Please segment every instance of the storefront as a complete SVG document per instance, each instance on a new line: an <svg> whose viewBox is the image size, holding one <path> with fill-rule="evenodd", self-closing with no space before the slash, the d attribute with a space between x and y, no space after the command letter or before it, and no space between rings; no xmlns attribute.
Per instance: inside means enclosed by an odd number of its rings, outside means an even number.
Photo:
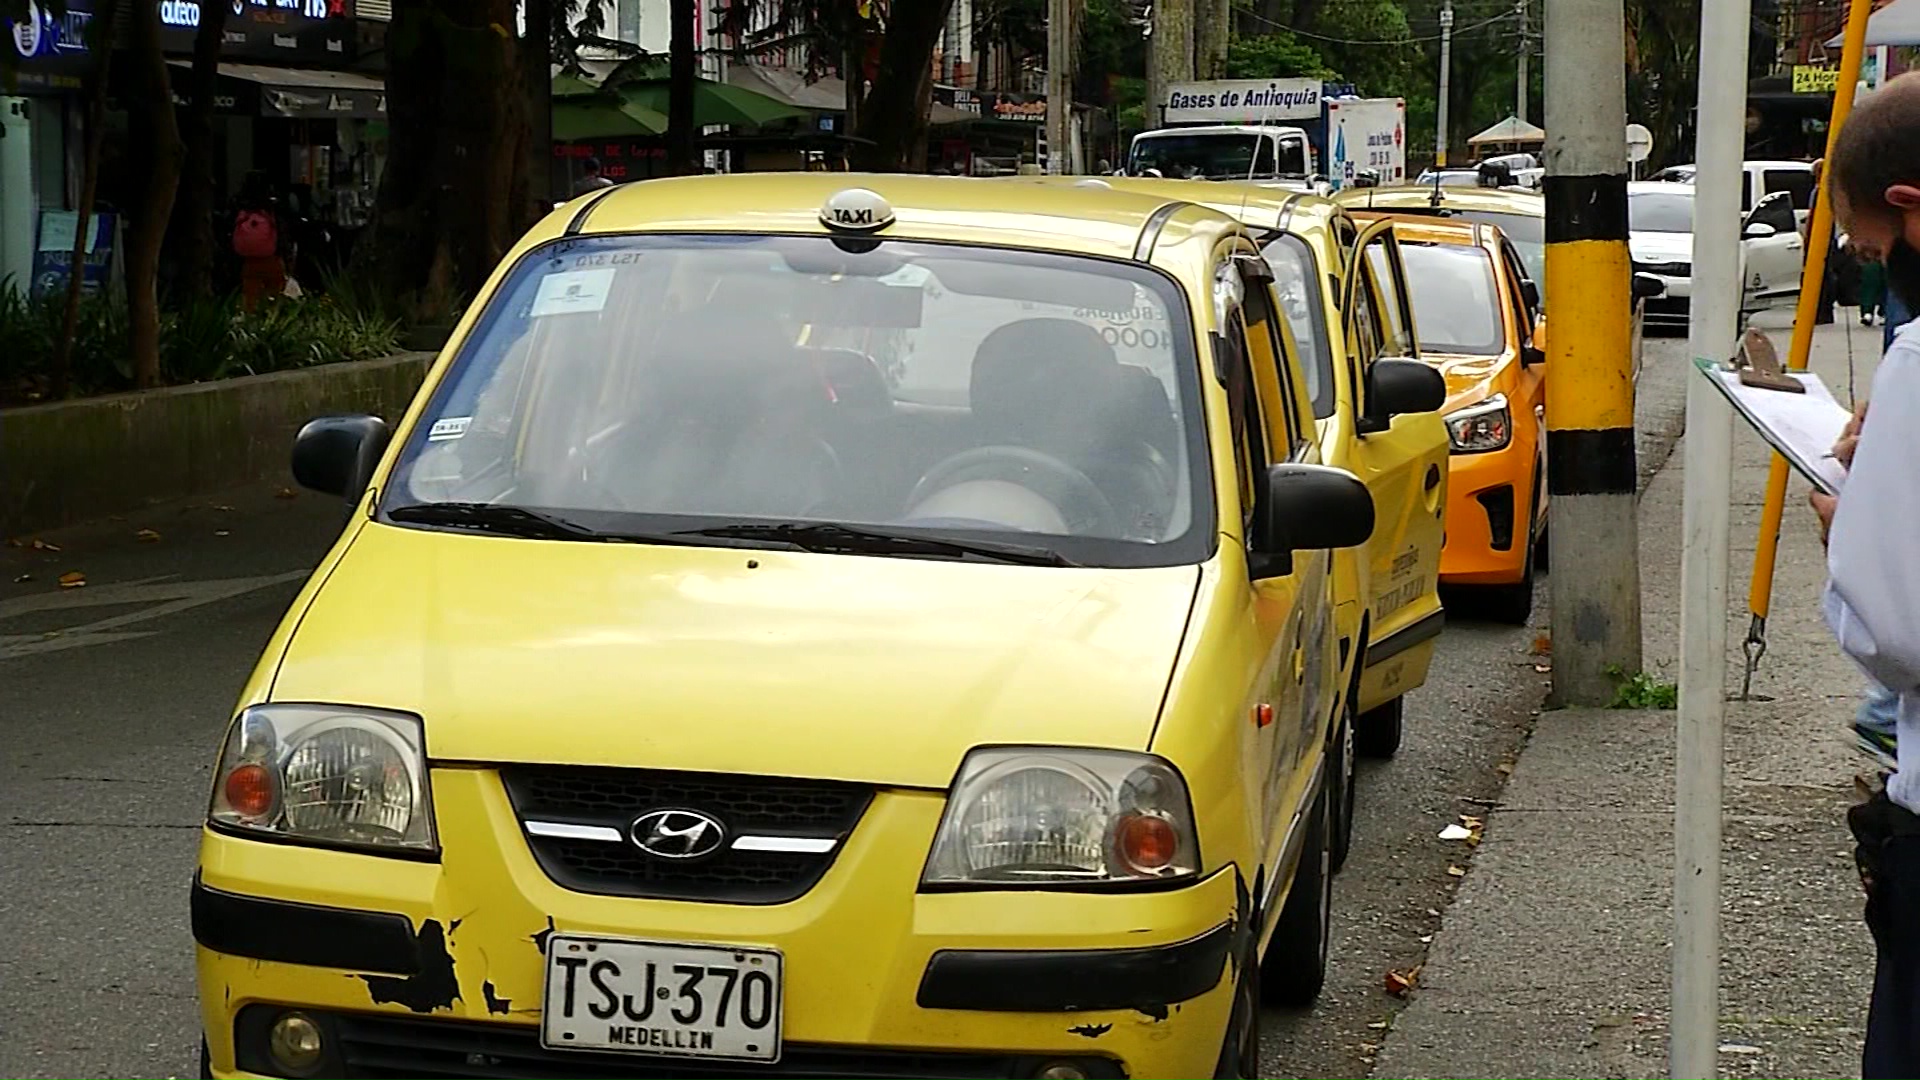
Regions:
<svg viewBox="0 0 1920 1080"><path fill-rule="evenodd" d="M1041 156L1048 103L1044 95L1001 92L978 92L962 88L938 85L933 89L936 113L943 108L964 114L971 123L932 126L930 137L929 166L932 171L955 172L977 176L1013 175L1023 167L1044 164Z"/></svg>
<svg viewBox="0 0 1920 1080"><path fill-rule="evenodd" d="M80 92L93 61L87 45L87 30L92 18L92 0L68 0L65 13L58 16L33 2L27 3L28 19L17 23L0 19L6 40L0 48L12 48L17 65L14 96L0 95L0 280L10 279L23 288L31 281L44 213L69 211L77 202L84 116Z"/></svg>

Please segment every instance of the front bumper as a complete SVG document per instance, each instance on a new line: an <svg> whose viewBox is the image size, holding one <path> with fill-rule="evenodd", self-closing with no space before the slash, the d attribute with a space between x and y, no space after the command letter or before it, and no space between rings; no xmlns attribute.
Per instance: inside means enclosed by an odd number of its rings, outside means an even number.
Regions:
<svg viewBox="0 0 1920 1080"><path fill-rule="evenodd" d="M1238 922L1236 872L1228 867L1185 889L1119 894L1036 892L917 892L918 877L945 801L940 793L881 791L819 884L795 901L759 906L590 895L558 887L533 858L498 775L488 769L436 767L432 781L444 852L438 864L311 849L205 833L194 903L201 1010L214 1076L264 1075L260 1030L285 1008L300 1008L337 1033L340 1058L324 1075L393 1076L614 1075L1021 1076L1048 1060L1084 1060L1087 1075L1210 1076L1231 1008L1230 950ZM542 1049L538 1036L548 936L555 934L774 948L784 956L783 1054L771 1065Z"/></svg>
<svg viewBox="0 0 1920 1080"><path fill-rule="evenodd" d="M1455 454L1450 457L1445 539L1440 561L1440 580L1447 585L1501 585L1518 583L1524 575L1529 545L1530 496L1532 492L1533 448L1516 442L1503 449L1487 453Z"/></svg>

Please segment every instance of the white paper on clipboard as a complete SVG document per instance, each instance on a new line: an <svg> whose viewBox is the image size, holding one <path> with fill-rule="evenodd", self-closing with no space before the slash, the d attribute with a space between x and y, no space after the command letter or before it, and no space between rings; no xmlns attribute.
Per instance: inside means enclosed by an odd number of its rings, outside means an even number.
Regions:
<svg viewBox="0 0 1920 1080"><path fill-rule="evenodd" d="M1838 495L1847 473L1840 463L1829 455L1853 414L1838 402L1818 376L1807 372L1786 372L1805 386L1807 393L1799 394L1749 386L1741 383L1739 373L1702 361L1695 361L1702 374L1726 396L1740 416L1814 486L1827 494Z"/></svg>

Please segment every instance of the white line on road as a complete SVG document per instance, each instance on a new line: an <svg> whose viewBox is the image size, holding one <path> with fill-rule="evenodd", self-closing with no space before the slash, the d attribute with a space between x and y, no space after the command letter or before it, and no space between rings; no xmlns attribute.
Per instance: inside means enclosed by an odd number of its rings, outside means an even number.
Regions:
<svg viewBox="0 0 1920 1080"><path fill-rule="evenodd" d="M306 578L310 571L300 570L280 574L197 581L174 581L164 577L30 595L0 602L0 621L30 613L137 604L149 605L145 608L49 633L23 634L0 634L0 660L79 647L127 641L151 635L155 631L126 631L127 627L241 595Z"/></svg>

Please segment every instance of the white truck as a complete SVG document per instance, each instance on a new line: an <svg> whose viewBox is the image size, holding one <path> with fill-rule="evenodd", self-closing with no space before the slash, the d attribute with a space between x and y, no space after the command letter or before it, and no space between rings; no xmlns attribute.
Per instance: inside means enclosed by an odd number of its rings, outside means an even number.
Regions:
<svg viewBox="0 0 1920 1080"><path fill-rule="evenodd" d="M1335 189L1352 185L1365 173L1370 173L1375 183L1382 185L1403 184L1407 178L1405 152L1406 106L1403 98L1339 98L1326 101L1326 138L1329 181Z"/></svg>
<svg viewBox="0 0 1920 1080"><path fill-rule="evenodd" d="M1309 78L1266 80L1223 80L1173 84L1158 111L1162 127L1135 136L1124 171L1133 175L1158 174L1169 178L1252 179L1325 192L1358 181L1367 173L1375 183L1405 182L1405 102L1399 98L1325 97L1322 91L1334 89Z"/></svg>

